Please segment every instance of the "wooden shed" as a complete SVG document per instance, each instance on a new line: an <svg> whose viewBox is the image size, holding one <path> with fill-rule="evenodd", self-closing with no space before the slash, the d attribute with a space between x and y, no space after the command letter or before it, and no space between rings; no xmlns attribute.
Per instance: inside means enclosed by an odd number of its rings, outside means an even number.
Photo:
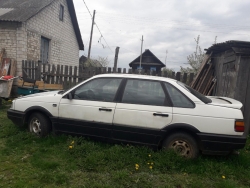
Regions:
<svg viewBox="0 0 250 188"><path fill-rule="evenodd" d="M206 53L211 55L211 61L214 71L214 75L216 79L216 85L213 92L213 95L233 98L242 102L243 106L242 110L245 118L245 124L246 122L248 132L249 132L250 122L250 42L240 41L227 41L227 42L215 44L206 50Z"/></svg>
<svg viewBox="0 0 250 188"><path fill-rule="evenodd" d="M143 69L147 72L150 71L154 71L158 72L162 69L161 68L165 67L165 65L148 49L147 49L142 53L141 68ZM131 66L133 70L141 69L140 68L140 56L137 57L137 58L130 63L129 64L130 68Z"/></svg>

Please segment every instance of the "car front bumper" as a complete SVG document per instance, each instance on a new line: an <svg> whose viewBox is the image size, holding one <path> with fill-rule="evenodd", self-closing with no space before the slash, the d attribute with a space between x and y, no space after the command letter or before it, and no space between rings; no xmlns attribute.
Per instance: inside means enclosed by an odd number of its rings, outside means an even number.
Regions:
<svg viewBox="0 0 250 188"><path fill-rule="evenodd" d="M224 135L210 134L198 133L198 135L201 141L201 147L202 153L207 154L226 154L232 152L232 151L244 148L247 138L246 136L242 136Z"/></svg>
<svg viewBox="0 0 250 188"><path fill-rule="evenodd" d="M24 112L17 111L10 109L7 111L7 116L14 124L18 126L22 126L24 124L24 120L25 114Z"/></svg>

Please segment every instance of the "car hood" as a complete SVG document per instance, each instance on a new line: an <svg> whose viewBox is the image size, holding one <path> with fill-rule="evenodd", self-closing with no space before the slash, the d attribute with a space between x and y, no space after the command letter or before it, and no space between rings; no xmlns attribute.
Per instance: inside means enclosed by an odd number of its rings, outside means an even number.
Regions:
<svg viewBox="0 0 250 188"><path fill-rule="evenodd" d="M17 99L24 98L36 97L47 96L52 96L58 94L59 90L57 91L52 91L46 92L42 92L35 94L28 95L20 97Z"/></svg>
<svg viewBox="0 0 250 188"><path fill-rule="evenodd" d="M208 96L206 97L212 100L212 102L207 104L210 105L219 106L231 108L241 109L242 105L243 106L241 102L231 98L226 97L212 96Z"/></svg>

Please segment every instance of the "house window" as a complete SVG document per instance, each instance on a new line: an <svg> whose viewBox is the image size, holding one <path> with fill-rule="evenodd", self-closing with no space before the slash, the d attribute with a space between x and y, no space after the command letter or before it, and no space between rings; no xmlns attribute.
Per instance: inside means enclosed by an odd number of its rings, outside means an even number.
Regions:
<svg viewBox="0 0 250 188"><path fill-rule="evenodd" d="M64 13L64 6L62 5L60 5L59 18L60 21L63 21Z"/></svg>
<svg viewBox="0 0 250 188"><path fill-rule="evenodd" d="M41 37L41 42L40 55L40 59L42 63L48 63L49 59L49 46L50 40L44 37Z"/></svg>

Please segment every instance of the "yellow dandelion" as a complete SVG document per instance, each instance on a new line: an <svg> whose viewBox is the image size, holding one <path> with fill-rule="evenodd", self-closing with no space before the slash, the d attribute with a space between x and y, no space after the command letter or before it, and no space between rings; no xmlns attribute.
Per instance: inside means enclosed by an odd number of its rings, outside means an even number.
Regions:
<svg viewBox="0 0 250 188"><path fill-rule="evenodd" d="M74 141L72 141L71 144L72 146L74 143Z"/></svg>
<svg viewBox="0 0 250 188"><path fill-rule="evenodd" d="M223 176L221 177L224 179L227 177Z"/></svg>
<svg viewBox="0 0 250 188"><path fill-rule="evenodd" d="M139 164L135 164L135 167L139 168Z"/></svg>
<svg viewBox="0 0 250 188"><path fill-rule="evenodd" d="M69 146L69 149L72 149L73 147L74 146Z"/></svg>
<svg viewBox="0 0 250 188"><path fill-rule="evenodd" d="M151 157L151 154L147 155L150 157Z"/></svg>
<svg viewBox="0 0 250 188"><path fill-rule="evenodd" d="M155 163L151 162L151 166L152 165Z"/></svg>
<svg viewBox="0 0 250 188"><path fill-rule="evenodd" d="M149 166L150 169L154 168L152 167L154 166Z"/></svg>
<svg viewBox="0 0 250 188"><path fill-rule="evenodd" d="M140 168L135 168L137 170Z"/></svg>
<svg viewBox="0 0 250 188"><path fill-rule="evenodd" d="M151 163L148 162L147 164L149 165Z"/></svg>

